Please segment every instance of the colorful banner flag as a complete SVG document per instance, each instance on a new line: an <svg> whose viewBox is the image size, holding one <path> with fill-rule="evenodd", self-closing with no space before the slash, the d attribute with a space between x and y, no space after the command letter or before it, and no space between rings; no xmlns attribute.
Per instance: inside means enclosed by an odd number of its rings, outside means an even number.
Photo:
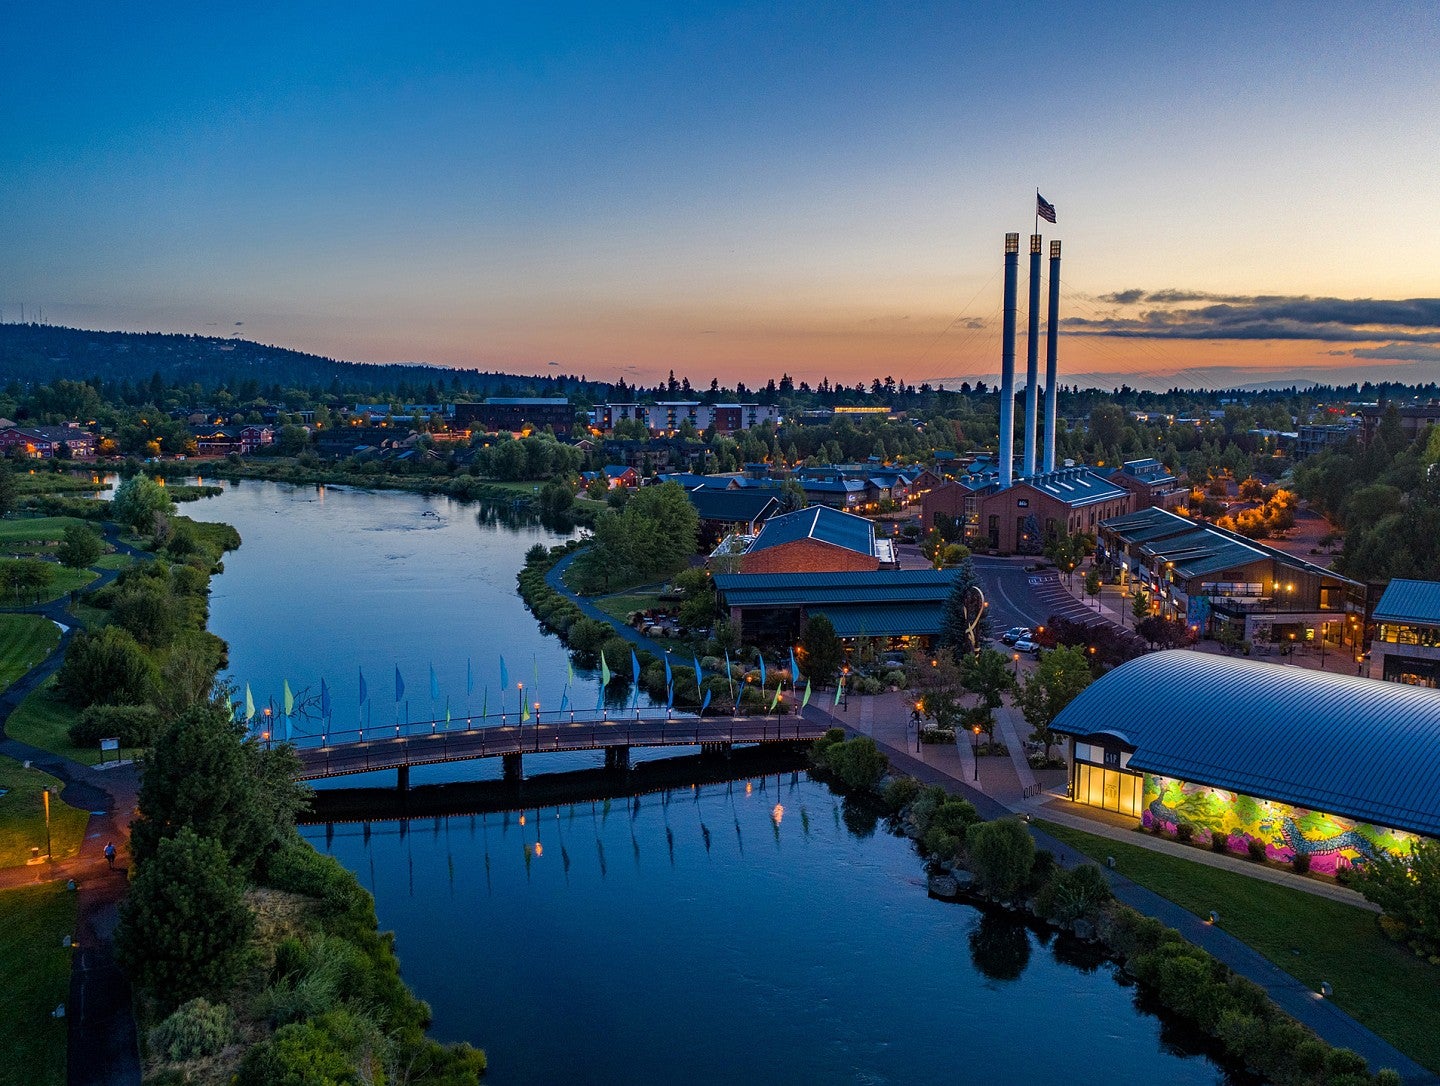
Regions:
<svg viewBox="0 0 1440 1086"><path fill-rule="evenodd" d="M293 712L294 706L294 697L287 680L283 680L283 698L284 712L287 717Z"/></svg>
<svg viewBox="0 0 1440 1086"><path fill-rule="evenodd" d="M500 658L500 681L502 689L502 697L504 690L508 689L509 684L508 677L508 673L503 655Z"/></svg>
<svg viewBox="0 0 1440 1086"><path fill-rule="evenodd" d="M833 705L838 706L841 700L845 682L845 678L843 674L837 684L834 697Z"/></svg>
<svg viewBox="0 0 1440 1086"><path fill-rule="evenodd" d="M673 683L667 686L667 714L673 711L674 697L674 687Z"/></svg>
<svg viewBox="0 0 1440 1086"><path fill-rule="evenodd" d="M762 655L757 649L757 656L759 664L760 676L760 684L763 691L767 684L765 663Z"/></svg>
<svg viewBox="0 0 1440 1086"><path fill-rule="evenodd" d="M433 700L438 700L440 693L438 679L432 662L429 666L430 695Z"/></svg>
<svg viewBox="0 0 1440 1086"><path fill-rule="evenodd" d="M612 674L605 656L603 650L601 652L601 683L602 689L611 682Z"/></svg>
<svg viewBox="0 0 1440 1086"><path fill-rule="evenodd" d="M359 675L359 705L363 707L368 699L368 693L366 681L363 674L363 668L358 669Z"/></svg>
<svg viewBox="0 0 1440 1086"><path fill-rule="evenodd" d="M244 718L248 724L253 718L255 714L255 708L252 694L250 686L247 681L245 688L245 705Z"/></svg>
<svg viewBox="0 0 1440 1086"><path fill-rule="evenodd" d="M530 712L528 704L522 700L521 703L521 722L528 722L530 718Z"/></svg>
<svg viewBox="0 0 1440 1086"><path fill-rule="evenodd" d="M532 654L534 690L538 692L539 682L538 655Z"/></svg>
<svg viewBox="0 0 1440 1086"><path fill-rule="evenodd" d="M640 677L640 667L637 656L633 647L631 648L632 666L632 683L638 688Z"/></svg>
<svg viewBox="0 0 1440 1086"><path fill-rule="evenodd" d="M703 686L703 676L701 666L697 656L692 655L692 658L696 681L697 690Z"/></svg>
<svg viewBox="0 0 1440 1086"><path fill-rule="evenodd" d="M735 701L735 689L732 666L728 652L728 648L724 649L726 679L732 701Z"/></svg>
<svg viewBox="0 0 1440 1086"><path fill-rule="evenodd" d="M445 720L447 727L451 722L451 710L449 700L447 696L446 703Z"/></svg>
<svg viewBox="0 0 1440 1086"><path fill-rule="evenodd" d="M397 705L403 698L405 686L398 665L395 666L395 701Z"/></svg>
<svg viewBox="0 0 1440 1086"><path fill-rule="evenodd" d="M801 705L802 710L807 706L811 697L811 684L808 677Z"/></svg>
<svg viewBox="0 0 1440 1086"><path fill-rule="evenodd" d="M797 688L800 675L793 647L789 650L792 680L792 689Z"/></svg>
<svg viewBox="0 0 1440 1086"><path fill-rule="evenodd" d="M481 714L482 719L488 716L488 686L483 688L482 699L482 710Z"/></svg>
<svg viewBox="0 0 1440 1086"><path fill-rule="evenodd" d="M708 708L711 702L711 692L707 689L705 692L700 711L702 715Z"/></svg>
<svg viewBox="0 0 1440 1086"><path fill-rule="evenodd" d="M668 651L664 653L664 662L667 688L673 685L673 676Z"/></svg>
<svg viewBox="0 0 1440 1086"><path fill-rule="evenodd" d="M777 688L770 707L771 711L774 711L778 705L781 699L781 694L783 689L783 685L777 682Z"/></svg>
<svg viewBox="0 0 1440 1086"><path fill-rule="evenodd" d="M329 720L331 716L331 696L326 681L322 676L320 689L321 697L321 711L323 719Z"/></svg>

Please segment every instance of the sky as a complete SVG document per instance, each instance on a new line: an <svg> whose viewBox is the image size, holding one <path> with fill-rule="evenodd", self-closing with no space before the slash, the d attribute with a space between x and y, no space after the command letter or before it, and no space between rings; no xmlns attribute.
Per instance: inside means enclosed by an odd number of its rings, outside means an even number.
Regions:
<svg viewBox="0 0 1440 1086"><path fill-rule="evenodd" d="M787 372L797 381L990 381L999 370L1004 233L1022 233L1019 358L1025 359L1026 256L1037 188L1059 213L1041 234L1063 241L1060 370L1065 383L1223 386L1284 380L1440 379L1440 6L1413 4L831 4L147 3L111 1L7 6L0 52L0 317L82 327L233 335L343 358L653 381L667 374L754 384Z"/></svg>

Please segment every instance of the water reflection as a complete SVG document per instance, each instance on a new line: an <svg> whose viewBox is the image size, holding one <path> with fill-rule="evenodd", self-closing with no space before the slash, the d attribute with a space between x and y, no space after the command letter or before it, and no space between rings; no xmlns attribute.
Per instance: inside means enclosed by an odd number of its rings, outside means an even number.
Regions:
<svg viewBox="0 0 1440 1086"><path fill-rule="evenodd" d="M979 922L971 932L968 939L971 959L976 969L988 979L1013 982L1022 975L1031 959L1031 932L1013 916L993 910L987 910L981 913Z"/></svg>

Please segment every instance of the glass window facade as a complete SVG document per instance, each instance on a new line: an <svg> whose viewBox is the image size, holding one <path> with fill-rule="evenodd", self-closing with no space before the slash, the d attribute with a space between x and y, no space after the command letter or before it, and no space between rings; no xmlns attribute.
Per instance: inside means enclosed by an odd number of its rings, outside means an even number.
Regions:
<svg viewBox="0 0 1440 1086"><path fill-rule="evenodd" d="M1143 804L1143 776L1125 769L1087 763L1077 759L1072 766L1071 797L1077 802L1122 814L1139 816Z"/></svg>

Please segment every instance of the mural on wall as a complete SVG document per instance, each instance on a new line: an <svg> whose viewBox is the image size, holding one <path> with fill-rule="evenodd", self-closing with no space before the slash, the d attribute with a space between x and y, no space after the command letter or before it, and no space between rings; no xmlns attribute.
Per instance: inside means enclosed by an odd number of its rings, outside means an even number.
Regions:
<svg viewBox="0 0 1440 1086"><path fill-rule="evenodd" d="M1160 822L1172 830L1183 821L1210 835L1225 834L1230 852L1246 853L1250 839L1264 842L1268 859L1289 863L1297 853L1309 855L1312 871L1333 875L1340 866L1360 865L1382 853L1408 854L1410 835L1313 811L1150 774L1145 774L1142 822L1147 829Z"/></svg>

